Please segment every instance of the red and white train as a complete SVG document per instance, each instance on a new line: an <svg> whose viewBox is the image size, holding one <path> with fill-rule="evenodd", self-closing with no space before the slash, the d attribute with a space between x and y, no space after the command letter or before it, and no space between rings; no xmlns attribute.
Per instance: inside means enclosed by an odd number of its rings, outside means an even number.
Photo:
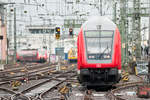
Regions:
<svg viewBox="0 0 150 100"><path fill-rule="evenodd" d="M24 49L19 51L18 51L16 55L16 57L17 61L26 62L42 62L42 63L47 61L47 57L48 59L47 55L47 51L45 50L31 49Z"/></svg>
<svg viewBox="0 0 150 100"><path fill-rule="evenodd" d="M94 16L83 24L81 28L79 33L77 42L78 58L77 57L78 63L78 69L77 74L78 72L78 78L81 83L87 86L91 85L94 86L106 86L104 85L110 86L115 83L119 82L119 81L121 77L121 44L120 33L117 27L112 21L105 17L98 16Z"/></svg>

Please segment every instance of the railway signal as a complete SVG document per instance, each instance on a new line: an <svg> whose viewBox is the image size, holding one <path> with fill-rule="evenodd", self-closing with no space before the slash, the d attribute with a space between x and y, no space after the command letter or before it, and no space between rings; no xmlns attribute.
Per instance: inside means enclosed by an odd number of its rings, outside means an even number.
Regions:
<svg viewBox="0 0 150 100"><path fill-rule="evenodd" d="M59 39L60 37L60 27L56 27L56 34L55 35L56 39Z"/></svg>
<svg viewBox="0 0 150 100"><path fill-rule="evenodd" d="M73 29L71 28L69 28L69 35L73 36Z"/></svg>

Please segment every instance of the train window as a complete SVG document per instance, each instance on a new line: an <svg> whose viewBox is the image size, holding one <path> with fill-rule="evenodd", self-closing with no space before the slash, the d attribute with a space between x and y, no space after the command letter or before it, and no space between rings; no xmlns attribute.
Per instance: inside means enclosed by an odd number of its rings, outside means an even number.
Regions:
<svg viewBox="0 0 150 100"><path fill-rule="evenodd" d="M102 36L107 37L112 37L113 35L112 31L102 31L101 33L101 37L104 37Z"/></svg>
<svg viewBox="0 0 150 100"><path fill-rule="evenodd" d="M113 35L112 31L87 31L85 35L87 37L112 37Z"/></svg>
<svg viewBox="0 0 150 100"><path fill-rule="evenodd" d="M98 60L111 59L112 52L113 38L113 31L86 31L85 34L85 38L87 53L87 58L90 60Z"/></svg>
<svg viewBox="0 0 150 100"><path fill-rule="evenodd" d="M85 35L87 37L99 37L99 31L87 31Z"/></svg>

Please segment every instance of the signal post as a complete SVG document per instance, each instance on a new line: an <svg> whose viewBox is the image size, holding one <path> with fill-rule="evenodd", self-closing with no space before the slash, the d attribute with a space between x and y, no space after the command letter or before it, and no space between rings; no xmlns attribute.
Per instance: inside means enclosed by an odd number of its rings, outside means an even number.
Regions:
<svg viewBox="0 0 150 100"><path fill-rule="evenodd" d="M60 27L56 27L56 31L55 29L56 33L55 31L55 37L57 41L57 48L59 46L58 41L60 38ZM60 71L60 57L56 54L58 57L58 61L57 70Z"/></svg>

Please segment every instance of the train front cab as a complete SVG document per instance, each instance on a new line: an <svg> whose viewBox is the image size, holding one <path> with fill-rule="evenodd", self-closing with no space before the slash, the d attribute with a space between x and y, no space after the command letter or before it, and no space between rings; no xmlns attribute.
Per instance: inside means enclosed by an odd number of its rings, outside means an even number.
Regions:
<svg viewBox="0 0 150 100"><path fill-rule="evenodd" d="M119 81L121 77L121 47L120 34L118 29L117 28L113 30L89 30L91 31L85 30L83 32L83 28L82 27L78 36L78 78L81 83L85 85L90 85L94 86L95 85L97 86L112 85L118 82L120 82Z"/></svg>
<svg viewBox="0 0 150 100"><path fill-rule="evenodd" d="M43 63L47 61L47 51L43 49L42 51L42 49L40 50L39 51L37 55L37 58L38 62Z"/></svg>

